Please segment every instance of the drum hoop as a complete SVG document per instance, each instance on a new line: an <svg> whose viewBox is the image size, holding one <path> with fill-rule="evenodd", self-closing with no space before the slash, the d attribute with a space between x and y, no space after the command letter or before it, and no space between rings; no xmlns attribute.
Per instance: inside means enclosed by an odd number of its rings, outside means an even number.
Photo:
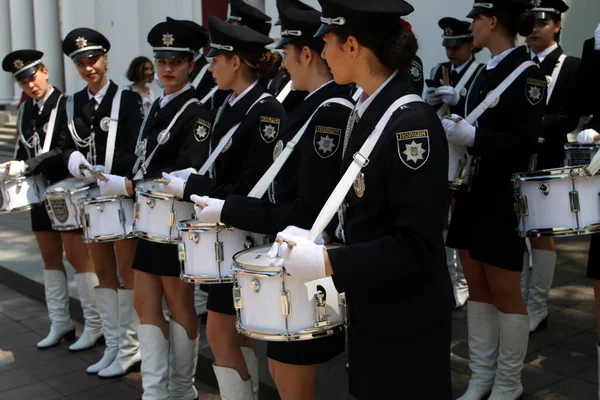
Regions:
<svg viewBox="0 0 600 400"><path fill-rule="evenodd" d="M162 236L160 236L142 231L140 230L136 230L134 226L134 230L132 234L136 237L139 238L150 241L165 244L171 244L176 245L180 242L180 238L170 239L165 238Z"/></svg>
<svg viewBox="0 0 600 400"><path fill-rule="evenodd" d="M227 231L233 231L238 230L227 225L220 223L206 223L201 221L197 219L187 219L189 220L184 220L177 223L177 229L182 232L207 232L215 230L218 232L216 233Z"/></svg>
<svg viewBox="0 0 600 400"><path fill-rule="evenodd" d="M178 199L174 196L168 193L153 191L148 190L144 189L137 189L136 187L136 194L139 195L146 197L162 200L167 201L177 200Z"/></svg>
<svg viewBox="0 0 600 400"><path fill-rule="evenodd" d="M78 201L79 205L83 205L81 204L87 205L99 203L104 203L113 202L130 199L133 200L133 197L126 196L122 195L113 195L109 196L100 196L92 198L84 198L78 199Z"/></svg>
<svg viewBox="0 0 600 400"><path fill-rule="evenodd" d="M579 176L586 176L584 168L578 167L571 167L569 168L563 168L549 169L537 171L520 173L514 173L512 179L512 180L527 181L547 180L556 179L562 179L571 178Z"/></svg>
<svg viewBox="0 0 600 400"><path fill-rule="evenodd" d="M322 337L329 336L342 332L346 329L346 325L342 323L338 324L330 325L326 327L314 328L307 329L292 333L288 335L280 333L274 333L270 331L266 331L252 328L246 328L237 320L236 327L238 332L246 336L257 339L268 341L276 341L280 342L287 341L300 341L317 339Z"/></svg>
<svg viewBox="0 0 600 400"><path fill-rule="evenodd" d="M88 182L85 186L79 187L75 187L67 189L63 189L59 190L55 189L53 191L53 187L58 185L61 182L58 182L46 188L45 196L58 196L65 193L75 194L84 191L99 187L95 181L93 182Z"/></svg>
<svg viewBox="0 0 600 400"><path fill-rule="evenodd" d="M7 180L2 181L3 184L10 184L14 182L23 181L25 181L29 179L30 178L34 178L34 179L37 183L37 181L35 178L37 176L28 174L29 175L23 175Z"/></svg>

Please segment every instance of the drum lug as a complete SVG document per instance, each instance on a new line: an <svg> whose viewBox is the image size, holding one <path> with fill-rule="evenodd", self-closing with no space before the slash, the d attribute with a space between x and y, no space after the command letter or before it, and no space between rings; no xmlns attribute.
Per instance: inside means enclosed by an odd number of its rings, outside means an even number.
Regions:
<svg viewBox="0 0 600 400"><path fill-rule="evenodd" d="M542 182L539 186L539 190L544 196L548 196L549 194L549 187L548 182Z"/></svg>
<svg viewBox="0 0 600 400"><path fill-rule="evenodd" d="M178 245L178 255L179 261L186 261L185 244L184 242L179 242Z"/></svg>
<svg viewBox="0 0 600 400"><path fill-rule="evenodd" d="M243 308L243 304L241 292L241 288L234 286L233 289L233 293L234 307L237 311L238 310Z"/></svg>
<svg viewBox="0 0 600 400"><path fill-rule="evenodd" d="M282 315L286 317L290 315L291 315L292 310L291 309L291 293L288 291L282 291L284 292L280 292L280 297L281 309Z"/></svg>
<svg viewBox="0 0 600 400"><path fill-rule="evenodd" d="M190 233L188 237L189 241L192 242L196 244L199 242L199 234L196 232L192 232L194 233Z"/></svg>
<svg viewBox="0 0 600 400"><path fill-rule="evenodd" d="M517 203L518 213L521 216L529 216L528 205L527 197L525 196L520 196Z"/></svg>
<svg viewBox="0 0 600 400"><path fill-rule="evenodd" d="M82 213L81 223L82 223L84 229L89 229L90 227L90 218L89 214L85 213Z"/></svg>
<svg viewBox="0 0 600 400"><path fill-rule="evenodd" d="M146 203L150 208L154 208L155 204L155 200L151 198L148 198L146 202Z"/></svg>
<svg viewBox="0 0 600 400"><path fill-rule="evenodd" d="M223 248L223 243L221 242L215 242L214 246L215 248L215 258L217 262L221 262L224 261L223 256L224 251Z"/></svg>
<svg viewBox="0 0 600 400"><path fill-rule="evenodd" d="M259 293L260 289L260 284L258 280L257 279L253 279L249 284L249 288L257 293Z"/></svg>
<svg viewBox="0 0 600 400"><path fill-rule="evenodd" d="M343 317L345 326L349 325L348 324L347 304L346 297L345 293L339 293L338 296L338 304L341 310Z"/></svg>
<svg viewBox="0 0 600 400"><path fill-rule="evenodd" d="M581 212L580 205L579 195L577 191L573 191L569 192L569 194L571 211L574 212Z"/></svg>
<svg viewBox="0 0 600 400"><path fill-rule="evenodd" d="M168 222L168 226L171 227L173 227L175 224L176 216L176 212L173 210L169 210Z"/></svg>
<svg viewBox="0 0 600 400"><path fill-rule="evenodd" d="M314 295L315 303L316 323L313 325L316 327L321 327L330 325L330 321L327 318L326 309L327 305L326 300L326 293L324 289L319 285L317 288L318 292Z"/></svg>
<svg viewBox="0 0 600 400"><path fill-rule="evenodd" d="M103 213L105 208L104 204L102 203L100 203L96 205L97 210L101 213Z"/></svg>
<svg viewBox="0 0 600 400"><path fill-rule="evenodd" d="M119 208L118 212L119 218L119 220L122 225L126 223L126 219L125 210L123 208Z"/></svg>
<svg viewBox="0 0 600 400"><path fill-rule="evenodd" d="M138 220L139 218L140 220L140 207L139 203L135 203L134 208L134 219Z"/></svg>

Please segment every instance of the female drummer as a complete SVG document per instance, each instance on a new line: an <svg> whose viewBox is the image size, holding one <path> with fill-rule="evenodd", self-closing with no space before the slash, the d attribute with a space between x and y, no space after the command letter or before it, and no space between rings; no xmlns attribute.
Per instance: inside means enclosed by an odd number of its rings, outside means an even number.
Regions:
<svg viewBox="0 0 600 400"><path fill-rule="evenodd" d="M142 100L136 92L129 90L122 91L119 106L113 102L119 88L107 78L109 42L101 33L88 28L80 28L69 32L63 42L63 52L72 59L80 76L87 84L86 88L72 95L67 103L67 120L65 126L66 137L63 146L63 156L70 173L76 178L91 178L90 171L80 169L82 166L102 172L125 173L131 169L135 160L134 147L143 116ZM136 332L138 318L133 308L133 273L131 266L137 240L130 239L111 242L89 243L88 248L99 280L87 289L92 294L94 286L107 347L101 360L87 369L88 373L95 373L104 378L120 376L140 361L139 348ZM94 333L88 338L91 345L101 333ZM118 120L116 131L112 127L111 118ZM111 109L118 106L118 115ZM122 288L118 276L123 280Z"/></svg>
<svg viewBox="0 0 600 400"><path fill-rule="evenodd" d="M517 217L514 211L512 173L527 171L537 140L542 132L542 120L546 96L546 78L538 66L532 62L525 46L515 47L516 34L528 36L534 29L535 16L528 11L534 6L527 0L494 0L486 3L475 3L468 17L473 19L471 27L475 46L491 50L492 58L473 83L467 97L466 114L471 113L486 97L490 92L498 87L516 70L523 70L520 74L492 104L476 121L476 127L454 115L443 121L449 142L467 146L475 160L468 194L457 199L449 229L447 246L458 249L469 288L468 321L471 377L467 391L460 399L467 400L481 399L489 395L491 400L522 398L521 372L527 349L529 330L529 320L521 292L521 277L525 243L518 233Z"/></svg>
<svg viewBox="0 0 600 400"><path fill-rule="evenodd" d="M283 50L284 57L283 66L289 72L295 88L310 93L290 116L290 123L276 147L274 157L285 146L310 119L310 123L292 155L278 176L269 197L276 202L239 195L227 195L226 201L204 197L199 200L209 206L196 212L197 218L210 223L222 222L241 229L273 236L290 224L309 229L338 181L344 135L352 104L348 86L340 86L334 82L326 62L320 56L325 43L314 36L320 25L321 12L300 9L293 0L278 0L277 4L279 11L282 29L282 38L276 47ZM317 364L326 362L344 351L345 338L343 333L325 338L296 342L268 342L267 349L270 371L282 399L316 399ZM323 102L333 98L345 100L346 105L333 103L319 108Z"/></svg>
<svg viewBox="0 0 600 400"><path fill-rule="evenodd" d="M64 99L58 89L49 84L49 72L42 60L43 53L36 50L18 50L7 55L1 64L4 70L12 73L20 87L30 98L21 105L19 110L18 129L19 133L15 161L0 165L1 172L13 178L23 174L41 174L51 183L57 182L67 177L68 173L62 162L60 144L63 139L60 128L64 117ZM91 347L102 334L102 327L92 290L97 281L93 266L81 237L81 232L57 232L52 229L52 224L44 207L40 205L31 209L31 226L39 246L44 266L44 276L45 294L51 325L49 335L37 344L37 348L44 349L57 345L63 337L75 339L75 329L69 313L69 298L67 278L63 261L63 247L68 261L75 269L81 303L84 310L85 324L87 330L72 347L79 348ZM90 338L89 334L93 334L93 343Z"/></svg>
<svg viewBox="0 0 600 400"><path fill-rule="evenodd" d="M401 17L411 13L414 7L403 1L326 0L321 2L323 10L323 24L317 33L325 42L324 56L338 85L355 83L363 89L349 124L349 139L343 147L342 171L361 159L360 150L379 122L385 126L377 143L344 199L343 195L331 205L335 210L341 202L339 237L344 238L346 245L329 250L308 240L308 232L279 232L279 239L284 241L278 250L288 273L310 281L330 274L339 293L346 292L349 312L348 344L350 393L357 399L389 398L391 392L404 387L417 388L421 399L451 399L450 363L451 311L454 304L450 278L446 267L443 234L446 201L448 153L444 131L434 110L416 95L408 72L418 47L414 33ZM409 360L416 365L401 374L389 365L390 360ZM396 317L411 323L390 325L380 323ZM382 117L394 102L398 106L387 121ZM334 236L331 228L326 236Z"/></svg>
<svg viewBox="0 0 600 400"><path fill-rule="evenodd" d="M261 78L272 78L280 65L281 57L264 48L274 40L246 27L228 24L214 17L209 17L209 29L212 41L208 57L213 57L210 69L220 90L233 90L218 112L212 132L211 146L214 150L221 142L224 146L210 173L210 177L193 173L187 181L168 175L164 176L171 181L165 190L189 200L191 195L206 195L222 199L229 194L247 194L272 163L274 146L281 130L285 128L286 115L282 105L273 98L259 82ZM216 361L213 366L223 398L249 398L258 396L258 366L251 339L237 333L235 326L236 320L232 294L232 284L216 284L209 287L208 305L207 337Z"/></svg>
<svg viewBox="0 0 600 400"><path fill-rule="evenodd" d="M139 240L133 263L135 285L134 304L140 319L138 330L142 361L141 369L144 399L168 399L188 400L197 399L198 394L194 386L194 378L199 342L198 324L193 299L195 286L184 283L179 277L180 267L176 245ZM162 173L181 169L179 176L201 166L207 157L209 147L210 113L195 97L195 90L188 82L190 74L193 70L194 37L183 25L176 22L162 22L152 28L147 39L153 49L158 76L164 89L163 95L155 101L144 123L138 151L139 157L132 174L126 173L127 177L109 174L107 182L97 181L103 193L114 195L122 194L133 195L135 183L142 179L160 178ZM171 314L171 320L167 326L162 310L163 294ZM172 123L171 129L165 134L167 127Z"/></svg>

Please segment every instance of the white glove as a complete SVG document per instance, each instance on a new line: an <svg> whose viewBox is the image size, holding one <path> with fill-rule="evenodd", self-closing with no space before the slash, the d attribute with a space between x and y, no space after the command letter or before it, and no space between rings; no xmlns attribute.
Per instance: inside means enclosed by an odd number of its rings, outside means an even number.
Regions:
<svg viewBox="0 0 600 400"><path fill-rule="evenodd" d="M426 88L424 92L424 99L428 104L433 105L437 105L441 103L442 103L442 99L440 95L437 94L436 89L437 88Z"/></svg>
<svg viewBox="0 0 600 400"><path fill-rule="evenodd" d="M170 172L169 175L179 178L183 179L183 180L187 181L190 175L193 174L197 174L197 171L193 168L189 168Z"/></svg>
<svg viewBox="0 0 600 400"><path fill-rule="evenodd" d="M194 203L194 207L196 218L203 222L208 223L221 223L221 214L225 201L220 199L212 198L205 196L191 195L190 200ZM203 204L207 205L203 208L200 207L196 204Z"/></svg>
<svg viewBox="0 0 600 400"><path fill-rule="evenodd" d="M162 174L163 179L169 180L169 184L164 184L164 191L175 196L179 198L183 198L186 180L164 172Z"/></svg>
<svg viewBox="0 0 600 400"><path fill-rule="evenodd" d="M23 175L27 169L28 168L27 164L23 161L9 161L11 162L5 164L3 173L4 171L5 176L12 178Z"/></svg>
<svg viewBox="0 0 600 400"><path fill-rule="evenodd" d="M595 30L594 32L595 46L595 50L596 50L600 51L600 23Z"/></svg>
<svg viewBox="0 0 600 400"><path fill-rule="evenodd" d="M459 145L463 145L469 147L473 146L475 140L476 128L457 115L453 113L450 117L442 120L442 124L446 132L448 142Z"/></svg>
<svg viewBox="0 0 600 400"><path fill-rule="evenodd" d="M121 176L106 174L104 176L109 179L106 182L99 179L97 181L100 191L103 196L107 196L122 195L127 196L128 194L126 186L126 178Z"/></svg>
<svg viewBox="0 0 600 400"><path fill-rule="evenodd" d="M283 240L283 243L279 244L279 250L277 256L282 258L281 263L289 274L294 277L302 280L309 281L325 277L326 272L324 252L325 248L323 245L316 244L302 237L279 232L277 238ZM289 243L293 243L293 248L289 248Z"/></svg>
<svg viewBox="0 0 600 400"><path fill-rule="evenodd" d="M595 143L595 136L600 134L598 132L592 129L586 129L582 131L577 135L577 142L581 144L591 144Z"/></svg>
<svg viewBox="0 0 600 400"><path fill-rule="evenodd" d="M302 238L302 239L309 240L310 235L310 231L305 229L300 228L296 226L288 226L281 232L282 234L289 235ZM278 254L281 252L285 252L286 251L285 247L280 249L281 246L278 242L273 243L268 255L269 258L273 258L280 257ZM320 245L324 245L325 243L322 233L315 239L315 243ZM283 246L286 247L285 243Z"/></svg>
<svg viewBox="0 0 600 400"><path fill-rule="evenodd" d="M76 177L81 179L85 177L80 170L80 165L84 165L89 168L91 165L82 153L78 151L74 151L70 156L68 162L68 169L72 176Z"/></svg>
<svg viewBox="0 0 600 400"><path fill-rule="evenodd" d="M436 95L440 96L443 102L444 103L449 105L454 106L460 101L460 96L453 87L449 86L442 86L436 89Z"/></svg>
<svg viewBox="0 0 600 400"><path fill-rule="evenodd" d="M102 173L106 172L105 171L105 167L102 165L96 165L89 167L89 169ZM88 170L84 170L83 173L84 178L93 179L95 178Z"/></svg>

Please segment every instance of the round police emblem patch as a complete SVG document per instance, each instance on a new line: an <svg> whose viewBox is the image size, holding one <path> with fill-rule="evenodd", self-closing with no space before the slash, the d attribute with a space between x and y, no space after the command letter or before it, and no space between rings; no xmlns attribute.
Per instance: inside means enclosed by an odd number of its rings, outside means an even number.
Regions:
<svg viewBox="0 0 600 400"><path fill-rule="evenodd" d="M102 118L99 125L102 131L106 132L109 130L110 124L110 119L109 117L105 117L103 118Z"/></svg>
<svg viewBox="0 0 600 400"><path fill-rule="evenodd" d="M279 140L276 144L273 151L273 160L275 161L279 156L282 152L284 148L284 145L282 140Z"/></svg>
<svg viewBox="0 0 600 400"><path fill-rule="evenodd" d="M355 180L354 179L353 186L354 190L357 197L362 198L365 192L366 188L365 180L364 175L363 173L359 173Z"/></svg>

